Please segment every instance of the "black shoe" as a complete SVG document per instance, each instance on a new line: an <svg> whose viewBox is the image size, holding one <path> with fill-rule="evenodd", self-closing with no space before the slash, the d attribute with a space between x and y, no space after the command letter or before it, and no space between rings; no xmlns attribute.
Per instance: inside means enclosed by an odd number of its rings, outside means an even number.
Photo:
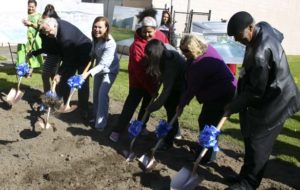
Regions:
<svg viewBox="0 0 300 190"><path fill-rule="evenodd" d="M246 179L242 179L241 181L232 185L227 188L227 190L254 190L257 188L252 187Z"/></svg>
<svg viewBox="0 0 300 190"><path fill-rule="evenodd" d="M224 178L224 179L226 182L234 184L235 183L239 183L242 179L243 178L239 175L230 175Z"/></svg>
<svg viewBox="0 0 300 190"><path fill-rule="evenodd" d="M89 113L86 111L81 111L80 114L81 118L86 122L88 121L89 117Z"/></svg>

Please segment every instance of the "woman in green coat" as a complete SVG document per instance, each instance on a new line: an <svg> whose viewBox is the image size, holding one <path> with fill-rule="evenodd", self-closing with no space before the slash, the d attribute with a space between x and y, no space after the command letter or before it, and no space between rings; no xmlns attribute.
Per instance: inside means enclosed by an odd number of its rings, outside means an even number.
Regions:
<svg viewBox="0 0 300 190"><path fill-rule="evenodd" d="M37 3L36 0L28 0L28 16L27 20L23 19L23 23L27 28L28 26L27 33L27 43L25 44L18 44L17 51L17 64L23 63L28 61L31 69L30 75L34 68L39 68L43 62L43 58L42 55L30 58L30 60L26 60L26 56L28 52L36 50L41 48L41 40L39 34L39 29L38 31L39 26L38 23L41 18L41 14L36 12Z"/></svg>

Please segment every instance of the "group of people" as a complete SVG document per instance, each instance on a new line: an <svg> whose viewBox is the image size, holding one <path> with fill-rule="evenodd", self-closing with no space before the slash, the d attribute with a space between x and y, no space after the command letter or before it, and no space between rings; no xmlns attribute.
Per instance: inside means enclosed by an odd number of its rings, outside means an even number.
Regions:
<svg viewBox="0 0 300 190"><path fill-rule="evenodd" d="M157 12L153 9L146 9L138 14L140 26L135 32L133 43L130 47L128 68L129 82L129 92L117 123L113 128L109 138L112 142L118 142L121 135L125 132L136 109L141 102L137 120L146 117L143 128L147 134L146 126L149 115L164 106L166 110L168 123L175 117L179 117L186 106L195 97L202 106L198 119L199 131L203 130L205 125L212 125L216 126L223 116L228 117L234 113L239 113L242 133L244 139L245 149L244 165L238 175L229 177L228 181L235 182L229 189L256 189L260 183L274 143L283 126L286 119L300 109L300 94L290 73L287 59L281 44L284 36L278 31L265 22L255 23L253 17L247 12L238 12L231 17L228 23L228 35L246 46L245 58L240 72L238 81L213 46L207 43L200 37L190 34L183 36L180 42L180 53L170 43L170 37L160 30L155 17ZM37 60L41 53L47 54L43 72L44 91L49 90L49 77L58 84L56 90L66 103L70 90L67 80L77 72L81 75L85 82L79 92L79 108L84 119L89 119L96 130L103 131L107 125L109 101L109 92L119 72L119 63L116 43L110 32L110 25L108 19L102 16L95 18L91 28L92 41L76 27L70 23L59 18L52 5L47 6L41 18L32 19L36 14L32 10L36 5L36 0L28 0L28 19L24 23L33 34L28 34L29 43L30 49L26 56L29 60L33 58ZM179 127L178 118L176 118L170 131L159 148L165 150L172 148L174 139ZM88 111L89 87L89 76L94 76L93 101L93 112L91 116ZM216 153L210 148L201 163L206 164L216 159ZM96 64L85 73L84 71L90 61ZM34 64L29 63L31 67L35 68ZM199 146L198 153L202 150Z"/></svg>

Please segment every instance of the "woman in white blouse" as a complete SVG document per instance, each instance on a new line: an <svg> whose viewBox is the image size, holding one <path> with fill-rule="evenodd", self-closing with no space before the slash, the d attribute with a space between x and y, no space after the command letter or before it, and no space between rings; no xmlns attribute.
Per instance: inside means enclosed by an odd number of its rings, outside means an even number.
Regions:
<svg viewBox="0 0 300 190"><path fill-rule="evenodd" d="M95 123L95 129L99 131L103 131L107 124L108 113L109 103L109 91L112 85L116 78L119 71L119 61L117 55L117 48L116 43L110 33L110 28L108 18L100 16L95 18L92 28L92 32L93 44L92 55L96 60L96 65L86 73L81 76L85 79L91 74L94 78L93 103L93 114L94 118L89 123Z"/></svg>

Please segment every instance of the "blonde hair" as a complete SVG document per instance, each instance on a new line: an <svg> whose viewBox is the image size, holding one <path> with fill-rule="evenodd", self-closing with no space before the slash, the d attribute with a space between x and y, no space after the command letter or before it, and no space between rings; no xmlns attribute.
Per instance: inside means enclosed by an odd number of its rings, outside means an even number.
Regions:
<svg viewBox="0 0 300 190"><path fill-rule="evenodd" d="M207 50L208 45L207 44L207 43L203 37L197 36L193 34L186 34L188 35L184 35L180 42L180 49L188 49L189 51L192 55L194 59L198 57L203 55Z"/></svg>

